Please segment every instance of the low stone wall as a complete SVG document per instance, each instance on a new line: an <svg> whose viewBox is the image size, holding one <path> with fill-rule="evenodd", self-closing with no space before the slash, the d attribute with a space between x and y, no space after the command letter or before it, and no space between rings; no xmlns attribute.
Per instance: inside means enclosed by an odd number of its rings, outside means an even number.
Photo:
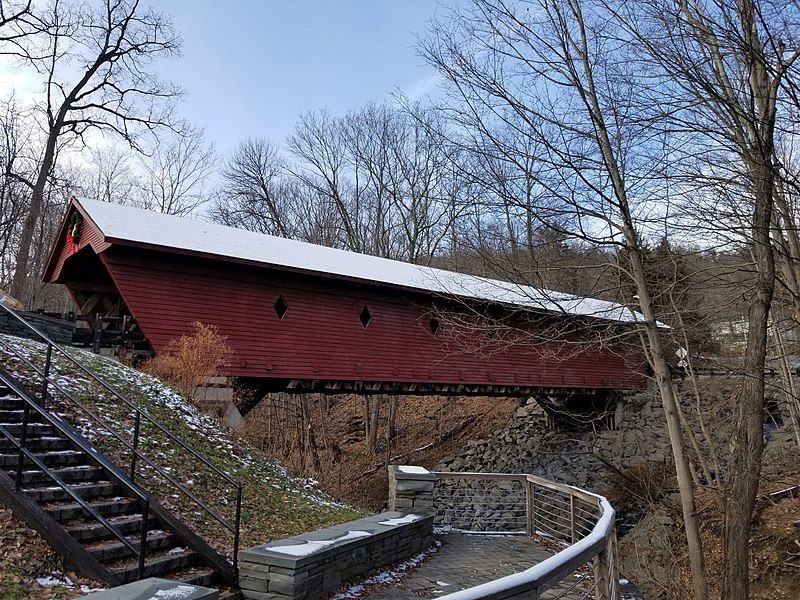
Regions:
<svg viewBox="0 0 800 600"><path fill-rule="evenodd" d="M388 469L389 483L389 495L388 506L390 510L403 511L412 511L426 513L430 513L433 509L435 477L426 469L414 466L407 466L389 465Z"/></svg>
<svg viewBox="0 0 800 600"><path fill-rule="evenodd" d="M523 481L500 479L479 479L441 478L421 467L389 465L388 469L389 477L389 499L388 506L390 510L410 510L433 514L434 527L450 528L467 531L520 532L526 529L526 493Z"/></svg>
<svg viewBox="0 0 800 600"><path fill-rule="evenodd" d="M376 569L413 556L432 543L433 516L404 511L398 512L387 512L248 549L239 552L239 585L246 600L312 600L336 589L344 582Z"/></svg>
<svg viewBox="0 0 800 600"><path fill-rule="evenodd" d="M63 344L71 343L76 323L36 313L26 312L19 312L18 314L35 327L41 331L56 343ZM4 311L0 309L0 333L35 339L40 339L15 319L11 317Z"/></svg>

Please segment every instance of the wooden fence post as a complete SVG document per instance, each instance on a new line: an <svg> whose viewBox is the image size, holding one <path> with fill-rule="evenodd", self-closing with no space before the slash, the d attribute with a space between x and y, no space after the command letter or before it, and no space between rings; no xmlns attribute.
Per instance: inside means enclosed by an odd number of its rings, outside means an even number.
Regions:
<svg viewBox="0 0 800 600"><path fill-rule="evenodd" d="M526 532L529 537L533 536L534 530L533 522L534 514L533 483L527 479L525 481L526 503Z"/></svg>
<svg viewBox="0 0 800 600"><path fill-rule="evenodd" d="M575 543L577 541L575 521L575 498L574 494L570 493L569 497L570 501L570 529L571 543Z"/></svg>
<svg viewBox="0 0 800 600"><path fill-rule="evenodd" d="M614 527L609 534L605 548L597 556L594 563L595 579L595 596L596 600L616 600L617 596L617 584L615 564L616 558L616 530Z"/></svg>

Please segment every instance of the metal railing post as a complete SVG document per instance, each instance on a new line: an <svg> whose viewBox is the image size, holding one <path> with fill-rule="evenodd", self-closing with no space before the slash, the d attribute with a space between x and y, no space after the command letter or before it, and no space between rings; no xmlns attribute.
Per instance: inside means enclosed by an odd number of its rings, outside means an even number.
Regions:
<svg viewBox="0 0 800 600"><path fill-rule="evenodd" d="M45 361L41 394L41 401L40 406L47 409L48 399L49 373L51 367L52 357L52 344L48 344L47 347Z"/></svg>
<svg viewBox="0 0 800 600"><path fill-rule="evenodd" d="M93 339L92 352L96 354L100 353L101 344L102 336L102 324L103 322L100 313L96 313L94 323Z"/></svg>
<svg viewBox="0 0 800 600"><path fill-rule="evenodd" d="M149 516L150 506L149 499L145 499L143 506L142 523L140 532L139 557L137 579L140 580L144 578L145 561L147 548L147 537Z"/></svg>
<svg viewBox="0 0 800 600"><path fill-rule="evenodd" d="M16 467L15 486L16 491L20 491L22 483L22 478L25 459L25 453L29 413L29 406L27 402L25 402L23 410L22 429L20 435L19 442L18 463Z"/></svg>
<svg viewBox="0 0 800 600"><path fill-rule="evenodd" d="M240 523L241 515L242 493L242 488L240 484L237 488L237 494L234 537L233 552L233 571L237 581L238 581L238 554L240 539Z"/></svg>
<svg viewBox="0 0 800 600"><path fill-rule="evenodd" d="M132 482L135 481L138 452L139 437L140 431L141 413L137 410L136 413L134 428L133 443L131 459L130 474L130 478Z"/></svg>

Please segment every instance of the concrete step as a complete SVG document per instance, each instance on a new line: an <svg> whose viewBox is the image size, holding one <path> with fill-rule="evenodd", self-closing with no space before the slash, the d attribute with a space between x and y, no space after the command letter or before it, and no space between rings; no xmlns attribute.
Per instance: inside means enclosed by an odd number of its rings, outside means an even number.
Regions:
<svg viewBox="0 0 800 600"><path fill-rule="evenodd" d="M104 517L136 513L140 508L138 500L121 497L115 497L111 498L103 498L89 502L91 507ZM41 507L56 520L61 522L70 520L84 518L91 518L88 511L76 502L71 502L67 501L62 503L52 503L41 505Z"/></svg>
<svg viewBox="0 0 800 600"><path fill-rule="evenodd" d="M85 542L94 541L107 538L111 539L115 537L105 526L98 522L86 522L73 525L67 525L65 528L67 532L79 542ZM131 514L115 517L108 519L118 532L125 534L132 534L141 530L142 514ZM157 520L151 516L147 523L148 530L157 528L158 524Z"/></svg>
<svg viewBox="0 0 800 600"><path fill-rule="evenodd" d="M145 560L144 577L162 577L171 579L170 573L195 565L197 561L197 556L195 552L186 548L183 552L175 553L168 551L153 555L148 555ZM138 576L138 560L135 556L118 562L106 565L109 570L120 577L124 583L136 580Z"/></svg>
<svg viewBox="0 0 800 600"><path fill-rule="evenodd" d="M63 450L42 453L38 451L35 456L46 465L52 467L57 467L76 466L86 464L87 458L85 453L73 450ZM0 454L0 468L7 467L16 467L19 460L19 454L16 452L7 454L4 452ZM36 466L33 461L26 457L23 464L32 468Z"/></svg>
<svg viewBox="0 0 800 600"><path fill-rule="evenodd" d="M103 479L105 475L105 471L100 468L87 465L78 465L53 470L53 473L66 483L69 482L93 482ZM53 479L45 472L38 470L25 470L22 474L22 479L23 485L29 485L35 483L44 483L53 482ZM12 479L16 477L15 471L6 469L6 472Z"/></svg>
<svg viewBox="0 0 800 600"><path fill-rule="evenodd" d="M4 394L1 390L0 392L0 409L4 409L13 410L18 409L23 407L24 401L20 398L16 396L8 394Z"/></svg>
<svg viewBox="0 0 800 600"><path fill-rule="evenodd" d="M52 436L42 436L28 437L26 441L26 448L32 450L64 450L73 448L72 442L66 438L56 435ZM0 435L0 453L11 453L15 448L14 444L4 436Z"/></svg>
<svg viewBox="0 0 800 600"><path fill-rule="evenodd" d="M39 436L58 436L59 432L52 425L33 422L32 423L28 423L26 436L29 439ZM9 433L16 438L20 436L23 429L22 423L18 422L13 423L3 422L0 421L0 427L2 427Z"/></svg>
<svg viewBox="0 0 800 600"><path fill-rule="evenodd" d="M183 583L202 586L214 586L218 580L217 572L209 567L201 566L195 566L174 572L169 574L169 579Z"/></svg>
<svg viewBox="0 0 800 600"><path fill-rule="evenodd" d="M107 540L85 545L86 550L98 560L105 563L115 561L130 556L131 552L121 541L116 538L112 538ZM147 552L162 550L168 550L180 545L178 537L171 533L159 530L153 530L148 532L147 539ZM139 535L126 536L128 540L136 546L139 542Z"/></svg>
<svg viewBox="0 0 800 600"><path fill-rule="evenodd" d="M68 486L74 493L83 498L94 498L108 496L112 497L117 496L121 493L121 488L118 484L105 480L101 481L87 482L72 484ZM37 502L53 502L58 501L71 500L70 495L60 487L53 485L28 486L23 487L23 491Z"/></svg>
<svg viewBox="0 0 800 600"><path fill-rule="evenodd" d="M21 405L12 409L4 408L0 407L0 423L21 423L24 417L24 413L23 406ZM33 409L29 410L28 419L29 423L34 422L42 422L43 418L44 417Z"/></svg>

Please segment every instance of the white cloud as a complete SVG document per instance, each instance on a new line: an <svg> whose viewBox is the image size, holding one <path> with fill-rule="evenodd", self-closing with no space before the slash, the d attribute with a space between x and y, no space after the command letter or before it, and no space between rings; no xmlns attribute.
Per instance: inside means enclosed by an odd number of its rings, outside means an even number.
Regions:
<svg viewBox="0 0 800 600"><path fill-rule="evenodd" d="M404 88L403 92L404 96L413 102L424 98L429 95L440 87L442 79L439 73L434 72L413 82Z"/></svg>

